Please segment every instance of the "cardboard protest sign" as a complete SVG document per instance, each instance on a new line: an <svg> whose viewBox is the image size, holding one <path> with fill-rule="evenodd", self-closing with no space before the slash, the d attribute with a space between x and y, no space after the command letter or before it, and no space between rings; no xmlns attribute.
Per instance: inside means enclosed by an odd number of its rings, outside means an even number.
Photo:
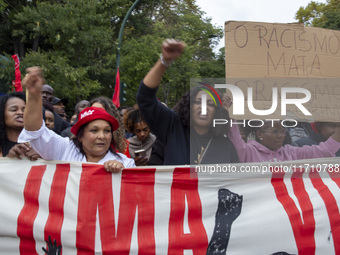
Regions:
<svg viewBox="0 0 340 255"><path fill-rule="evenodd" d="M240 88L248 101L247 89L252 86L253 90L252 95L255 109L268 109L272 106L273 96L272 88L276 87L278 91L279 106L281 106L281 87L302 88L307 89L312 96L304 105L312 115L308 116L304 114L294 105L289 109L290 115L295 116L295 120L316 121L340 121L340 106L339 102L340 94L339 72L340 64L340 32L326 29L307 27L297 23L289 24L230 21L225 24L226 82L230 84L242 84ZM286 119L289 115L282 115L279 108L271 115L261 116L248 113L241 117L232 115L236 119L244 118L249 119L257 117L261 119L272 118ZM305 95L291 94L290 99L300 98Z"/></svg>

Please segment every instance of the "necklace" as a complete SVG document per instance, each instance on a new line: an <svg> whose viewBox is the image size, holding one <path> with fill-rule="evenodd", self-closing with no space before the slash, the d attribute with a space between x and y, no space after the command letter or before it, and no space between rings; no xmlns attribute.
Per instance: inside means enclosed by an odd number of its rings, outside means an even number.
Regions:
<svg viewBox="0 0 340 255"><path fill-rule="evenodd" d="M212 137L211 137L207 144L207 145L204 149L202 145L201 149L201 153L199 154L198 155L198 160L194 163L196 163L200 164L204 157L206 153L206 152L208 149L211 143L212 139Z"/></svg>

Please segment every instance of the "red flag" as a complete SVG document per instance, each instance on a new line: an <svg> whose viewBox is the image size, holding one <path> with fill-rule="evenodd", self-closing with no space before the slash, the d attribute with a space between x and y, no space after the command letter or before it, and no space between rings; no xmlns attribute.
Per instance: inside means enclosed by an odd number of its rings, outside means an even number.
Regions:
<svg viewBox="0 0 340 255"><path fill-rule="evenodd" d="M112 100L114 104L115 104L117 108L120 107L120 98L119 100L120 92L120 81L119 66L117 68L116 80L114 92Z"/></svg>
<svg viewBox="0 0 340 255"><path fill-rule="evenodd" d="M21 76L20 67L20 63L19 59L17 55L12 55L13 60L14 58L15 66L15 86L14 84L15 90L16 92L20 92L23 91L21 83Z"/></svg>

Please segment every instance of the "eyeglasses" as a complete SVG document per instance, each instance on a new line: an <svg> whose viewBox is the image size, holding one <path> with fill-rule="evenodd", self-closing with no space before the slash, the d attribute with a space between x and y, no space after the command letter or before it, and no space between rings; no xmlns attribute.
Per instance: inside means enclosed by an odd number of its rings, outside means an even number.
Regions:
<svg viewBox="0 0 340 255"><path fill-rule="evenodd" d="M266 132L278 137L279 136L285 136L287 132L287 131L286 129L280 130L274 129L271 129L263 131Z"/></svg>

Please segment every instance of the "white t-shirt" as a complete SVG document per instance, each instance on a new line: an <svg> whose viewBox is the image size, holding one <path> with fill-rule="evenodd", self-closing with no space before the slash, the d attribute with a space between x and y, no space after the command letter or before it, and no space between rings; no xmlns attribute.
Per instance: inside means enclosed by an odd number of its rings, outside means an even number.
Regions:
<svg viewBox="0 0 340 255"><path fill-rule="evenodd" d="M62 137L57 134L53 131L47 128L44 122L40 129L35 131L28 131L25 129L23 129L18 138L18 143L30 142L33 148L43 159L48 160L74 161L83 162L87 162L86 156L82 154L72 141L67 137ZM120 158L111 152L109 150L103 159L96 163L102 164L107 161L112 160L116 160L123 163L124 168L130 168L135 167L135 163L133 159L129 158L125 155L120 153L116 153L120 156Z"/></svg>

